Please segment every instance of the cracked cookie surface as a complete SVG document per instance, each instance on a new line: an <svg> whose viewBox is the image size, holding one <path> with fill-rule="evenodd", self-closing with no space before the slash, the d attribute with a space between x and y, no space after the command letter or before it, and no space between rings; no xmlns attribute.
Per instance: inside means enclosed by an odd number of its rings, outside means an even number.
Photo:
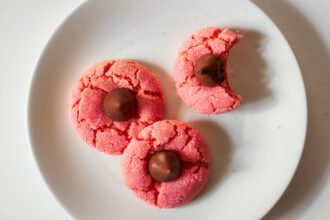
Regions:
<svg viewBox="0 0 330 220"><path fill-rule="evenodd" d="M100 151L110 154L121 154L126 148L130 140L136 135L145 127L162 118L164 109L163 97L161 87L155 76L144 66L136 62L128 60L107 60L95 64L88 69L74 87L71 105L71 113L73 122L80 136L86 143ZM107 93L116 88L126 88L132 90L136 95L138 106L138 112L136 117L124 122L117 122L106 116L103 110L103 100Z"/></svg>
<svg viewBox="0 0 330 220"><path fill-rule="evenodd" d="M195 129L186 123L174 120L163 120L155 123L143 129L129 144L123 155L122 166L122 171L125 184L131 189L142 199L151 204L160 208L173 208L184 204L192 200L202 189L207 181L209 173L208 169L210 158L207 144L201 134ZM181 170L177 179L169 182L159 182L154 180L150 175L148 171L148 160L153 153L165 150L172 151L178 155L181 161Z"/></svg>
<svg viewBox="0 0 330 220"><path fill-rule="evenodd" d="M179 95L184 102L195 111L205 114L217 114L229 111L237 107L240 103L241 97L232 90L227 80L228 76L227 75L226 69L228 54L231 48L241 37L241 36L227 29L221 29L214 27L207 27L198 31L188 38L183 44L176 59L174 66L174 76L176 83L176 88ZM194 65L199 58L207 54L212 54L219 57L224 61L225 65L224 81L213 87L208 87L201 84L194 75Z"/></svg>

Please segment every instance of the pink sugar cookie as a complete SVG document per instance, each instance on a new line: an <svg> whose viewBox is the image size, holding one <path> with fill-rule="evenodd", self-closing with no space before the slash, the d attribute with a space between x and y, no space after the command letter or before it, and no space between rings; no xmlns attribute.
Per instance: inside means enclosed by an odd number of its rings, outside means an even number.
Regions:
<svg viewBox="0 0 330 220"><path fill-rule="evenodd" d="M201 134L195 129L186 123L180 121L170 120L162 120L155 123L145 128L132 140L123 154L122 167L122 171L125 184L137 194L142 199L148 203L161 208L173 208L184 204L192 200L202 189L207 181L209 173L208 167L210 158L207 144ZM164 150L173 152L177 154L181 161L181 169L178 178L169 182L159 182L154 180L150 175L148 171L148 160L155 152L164 151Z"/></svg>
<svg viewBox="0 0 330 220"><path fill-rule="evenodd" d="M125 60L109 60L97 63L90 67L77 83L73 91L71 107L71 113L73 122L80 136L86 143L100 151L110 154L122 154L125 149L132 138L137 134L145 127L162 118L164 106L163 101L163 97L160 84L154 75L145 67L137 62ZM103 111L103 100L107 93L116 88L126 88L131 90L136 93L136 97L138 105L137 116L124 122L113 121L111 118L107 117Z"/></svg>
<svg viewBox="0 0 330 220"><path fill-rule="evenodd" d="M218 114L233 110L235 108L240 104L241 97L232 90L227 80L228 76L226 72L226 65L229 51L236 42L238 42L241 36L227 29L221 29L214 27L207 27L198 31L187 39L183 44L176 59L174 67L174 76L176 83L176 88L179 95L184 102L195 111L204 114ZM208 87L201 84L194 75L194 65L199 58L207 54L212 54L222 59L225 65L224 68L224 81L213 87Z"/></svg>

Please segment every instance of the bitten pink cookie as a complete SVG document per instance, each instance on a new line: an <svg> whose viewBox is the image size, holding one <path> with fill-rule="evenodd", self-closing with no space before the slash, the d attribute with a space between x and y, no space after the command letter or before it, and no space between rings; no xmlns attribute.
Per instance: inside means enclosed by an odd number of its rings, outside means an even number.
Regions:
<svg viewBox="0 0 330 220"><path fill-rule="evenodd" d="M148 203L161 208L173 208L184 204L192 200L202 189L207 181L209 173L208 167L210 159L207 145L201 134L195 129L186 123L180 121L170 120L163 120L155 123L145 128L132 140L123 154L122 169L125 184L137 194L142 199Z"/></svg>
<svg viewBox="0 0 330 220"><path fill-rule="evenodd" d="M71 108L72 120L80 136L86 143L100 151L110 154L122 154L125 149L132 138L136 135L145 127L162 118L163 114L163 97L160 84L154 75L145 67L137 62L125 60L109 60L97 63L90 67L77 83L73 91Z"/></svg>
<svg viewBox="0 0 330 220"><path fill-rule="evenodd" d="M214 27L207 27L198 31L187 39L183 44L176 59L174 67L174 76L176 83L176 88L179 95L184 102L195 111L205 114L218 114L232 110L240 104L241 97L231 89L227 80L228 76L226 70L228 54L231 48L241 37L241 36L227 29L222 29Z"/></svg>

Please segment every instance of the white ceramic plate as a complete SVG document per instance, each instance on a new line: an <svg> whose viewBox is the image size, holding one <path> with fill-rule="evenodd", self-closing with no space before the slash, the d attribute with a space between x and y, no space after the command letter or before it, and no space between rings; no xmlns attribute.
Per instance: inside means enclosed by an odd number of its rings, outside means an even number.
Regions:
<svg viewBox="0 0 330 220"><path fill-rule="evenodd" d="M85 3L69 16L55 33L42 54L31 85L28 116L31 145L40 170L51 190L71 215L78 219L167 219L219 219L240 220L259 219L274 205L284 191L291 179L299 161L303 147L306 128L306 106L305 93L300 71L294 56L284 37L268 17L249 1L206 0L208 1L186 0L177 1L171 0L163 1L147 0L103 1L93 0ZM72 125L69 115L69 101L73 84L92 63L109 58L126 58L135 59L144 63L157 74L162 84L166 100L166 118L179 119L189 122L203 133L209 143L213 159L210 180L200 195L192 202L179 208L167 210L161 210L145 204L123 185L120 170L120 156L109 156L88 147L79 138ZM232 50L230 57L231 82L234 88L242 95L245 100L241 107L229 113L213 116L201 115L193 112L184 105L177 96L170 76L173 62L180 44L188 35L205 26L231 27L242 32L245 38Z"/></svg>

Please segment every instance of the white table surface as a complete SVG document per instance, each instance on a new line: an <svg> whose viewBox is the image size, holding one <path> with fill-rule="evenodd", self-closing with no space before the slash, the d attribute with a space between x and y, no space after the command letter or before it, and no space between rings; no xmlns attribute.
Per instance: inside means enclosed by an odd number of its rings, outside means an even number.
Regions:
<svg viewBox="0 0 330 220"><path fill-rule="evenodd" d="M0 80L1 84L0 89L0 188L0 220L15 219L57 219L72 219L54 198L40 176L33 161L27 139L26 124L26 109L28 86L36 63L45 44L60 22L84 0L20 0L0 0ZM295 53L302 70L307 92L309 111L309 123L305 148L300 165L289 187L280 200L264 219L269 220L279 219L326 220L330 219L330 80L330 1L324 0L252 0L271 17L285 35Z"/></svg>

